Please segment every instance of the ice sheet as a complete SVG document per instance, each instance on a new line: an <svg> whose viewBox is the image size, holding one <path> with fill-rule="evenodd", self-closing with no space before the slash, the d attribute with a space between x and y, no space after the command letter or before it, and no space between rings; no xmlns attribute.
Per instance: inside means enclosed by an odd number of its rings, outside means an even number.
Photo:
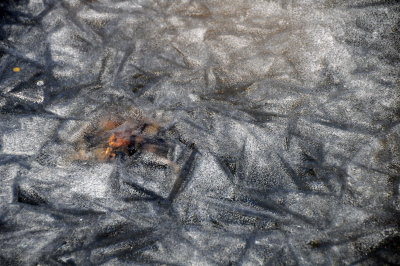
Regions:
<svg viewBox="0 0 400 266"><path fill-rule="evenodd" d="M309 265L399 263L400 162L399 43L399 1L353 0L349 1L233 0L147 0L13 0L0 5L0 265L59 265Z"/></svg>

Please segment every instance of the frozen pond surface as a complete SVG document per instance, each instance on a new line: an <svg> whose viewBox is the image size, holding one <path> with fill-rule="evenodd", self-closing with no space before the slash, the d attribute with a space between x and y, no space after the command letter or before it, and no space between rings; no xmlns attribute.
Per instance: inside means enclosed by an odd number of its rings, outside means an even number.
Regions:
<svg viewBox="0 0 400 266"><path fill-rule="evenodd" d="M310 265L400 263L400 122L400 26L398 1L359 0L280 0L175 0L14 0L0 6L0 265Z"/></svg>

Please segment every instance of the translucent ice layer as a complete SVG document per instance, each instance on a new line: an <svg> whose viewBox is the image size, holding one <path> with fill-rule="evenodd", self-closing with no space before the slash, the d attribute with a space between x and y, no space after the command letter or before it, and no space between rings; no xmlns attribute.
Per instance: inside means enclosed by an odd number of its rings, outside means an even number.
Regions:
<svg viewBox="0 0 400 266"><path fill-rule="evenodd" d="M0 265L310 265L400 263L400 195L400 78L400 3L394 1L356 0L343 1L241 0L12 0L0 5Z"/></svg>

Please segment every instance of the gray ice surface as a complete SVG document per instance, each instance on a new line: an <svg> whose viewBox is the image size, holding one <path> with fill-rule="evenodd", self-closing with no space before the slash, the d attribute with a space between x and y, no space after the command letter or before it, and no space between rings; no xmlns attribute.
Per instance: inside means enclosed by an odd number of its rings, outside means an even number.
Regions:
<svg viewBox="0 0 400 266"><path fill-rule="evenodd" d="M371 0L251 0L12 0L0 4L0 265L347 265L400 264L400 87L400 2ZM167 150L162 154L144 150L129 156L103 161L81 155L77 146L85 134L96 129L96 119L106 116L122 116L133 125L138 118L128 110L140 110L141 116L160 125L157 138L162 140Z"/></svg>

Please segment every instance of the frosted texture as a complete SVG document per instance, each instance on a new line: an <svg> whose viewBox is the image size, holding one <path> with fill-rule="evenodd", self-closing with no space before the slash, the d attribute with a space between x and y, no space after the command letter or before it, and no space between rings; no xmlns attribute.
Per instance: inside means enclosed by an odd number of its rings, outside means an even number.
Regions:
<svg viewBox="0 0 400 266"><path fill-rule="evenodd" d="M399 1L355 0L301 0L217 0L10 0L0 4L0 265L283 265L400 264L400 96L400 26ZM106 140L112 134L136 144L127 148L109 148L122 139ZM108 129L112 120L119 125Z"/></svg>

